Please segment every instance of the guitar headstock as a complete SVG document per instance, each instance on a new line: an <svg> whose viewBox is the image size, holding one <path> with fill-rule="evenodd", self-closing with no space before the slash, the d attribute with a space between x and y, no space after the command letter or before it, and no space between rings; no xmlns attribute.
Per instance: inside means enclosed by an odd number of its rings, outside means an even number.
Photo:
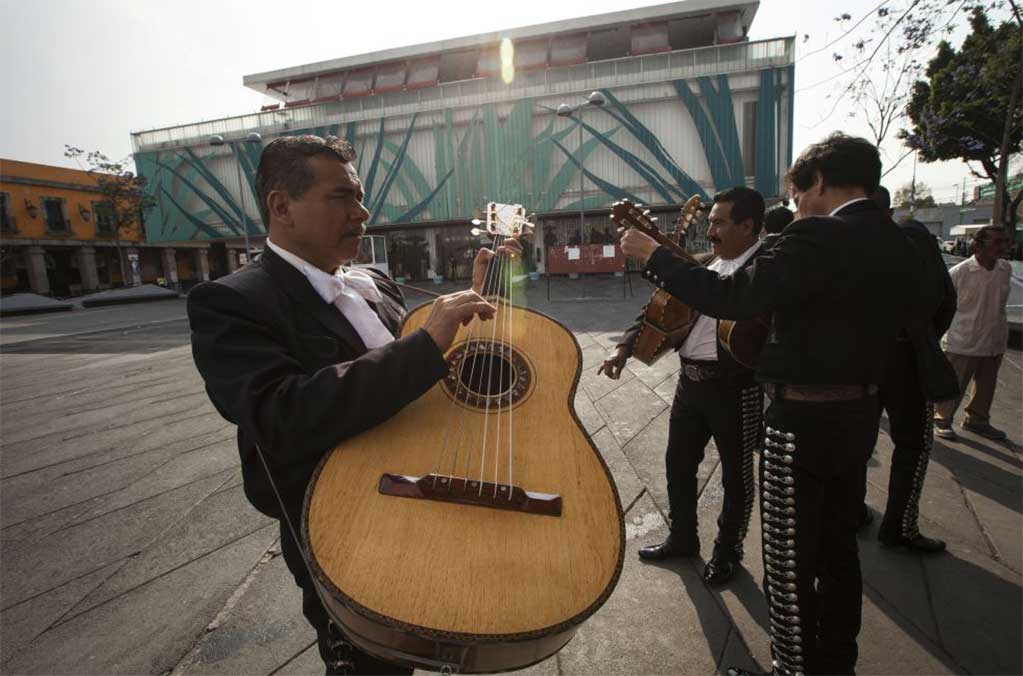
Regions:
<svg viewBox="0 0 1023 676"><path fill-rule="evenodd" d="M692 195L681 208L679 218L676 222L676 241L680 240L681 236L685 235L689 226L698 214L702 206L699 195Z"/></svg>
<svg viewBox="0 0 1023 676"><path fill-rule="evenodd" d="M610 219L620 227L634 228L651 236L657 236L661 234L656 225L656 217L649 217L650 211L642 208L642 205L634 204L626 198L612 204Z"/></svg>
<svg viewBox="0 0 1023 676"><path fill-rule="evenodd" d="M486 206L485 222L474 218L472 222L474 226L485 225L485 230L475 226L471 231L475 236L487 234L494 236L513 237L527 236L532 233L534 225L529 219L534 215L526 216L524 206L517 204L505 204L490 202Z"/></svg>

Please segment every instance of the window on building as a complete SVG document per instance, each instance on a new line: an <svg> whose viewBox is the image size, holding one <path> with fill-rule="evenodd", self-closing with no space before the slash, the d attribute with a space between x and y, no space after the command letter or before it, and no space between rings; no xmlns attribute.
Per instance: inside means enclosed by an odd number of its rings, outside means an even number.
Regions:
<svg viewBox="0 0 1023 676"><path fill-rule="evenodd" d="M743 109L743 141L742 145L743 151L745 176L754 176L756 172L756 126L758 102L756 101L745 102Z"/></svg>
<svg viewBox="0 0 1023 676"><path fill-rule="evenodd" d="M668 34L668 27L667 22L652 22L632 26L630 55L636 55L665 52L671 50Z"/></svg>
<svg viewBox="0 0 1023 676"><path fill-rule="evenodd" d="M435 56L412 61L409 65L406 87L409 89L419 88L432 86L438 84L440 58Z"/></svg>
<svg viewBox="0 0 1023 676"><path fill-rule="evenodd" d="M441 83L465 80L475 77L479 54L477 50L465 50L456 52L446 52L440 55L438 79Z"/></svg>
<svg viewBox="0 0 1023 676"><path fill-rule="evenodd" d="M501 62L499 48L498 44L480 49L476 73L477 77L486 77L499 75L501 71Z"/></svg>
<svg viewBox="0 0 1023 676"><path fill-rule="evenodd" d="M558 36L552 40L550 50L550 63L552 67L580 64L586 62L587 36L584 32L583 33Z"/></svg>
<svg viewBox="0 0 1023 676"><path fill-rule="evenodd" d="M10 194L6 193L0 193L0 232L5 233L12 233L16 232L15 221L13 214L11 198Z"/></svg>
<svg viewBox="0 0 1023 676"><path fill-rule="evenodd" d="M315 101L328 100L335 99L341 95L344 83L344 72L338 72L321 76L317 78Z"/></svg>
<svg viewBox="0 0 1023 676"><path fill-rule="evenodd" d="M631 43L630 31L628 26L595 31L588 35L587 56L588 61L594 61L619 58L628 56Z"/></svg>
<svg viewBox="0 0 1023 676"><path fill-rule="evenodd" d="M111 204L106 202L92 202L92 208L94 217L97 236L112 236L116 234L115 229L115 215Z"/></svg>
<svg viewBox="0 0 1023 676"><path fill-rule="evenodd" d="M65 214L65 201L61 198L44 198L42 199L45 222L48 234L70 234L70 223Z"/></svg>
<svg viewBox="0 0 1023 676"><path fill-rule="evenodd" d="M407 69L406 63L402 61L394 63L377 66L374 87L374 93L380 93L400 90L404 87Z"/></svg>
<svg viewBox="0 0 1023 676"><path fill-rule="evenodd" d="M514 57L514 63L516 71L525 71L541 69L546 67L548 62L548 40L542 38L541 40L523 41L515 44Z"/></svg>

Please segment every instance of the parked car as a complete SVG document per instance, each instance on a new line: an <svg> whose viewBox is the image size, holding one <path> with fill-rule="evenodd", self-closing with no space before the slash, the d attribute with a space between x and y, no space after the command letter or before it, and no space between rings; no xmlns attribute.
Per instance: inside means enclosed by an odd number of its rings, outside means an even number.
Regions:
<svg viewBox="0 0 1023 676"><path fill-rule="evenodd" d="M954 252L955 248L956 242L955 240L947 240L940 243L940 250L946 253L950 253Z"/></svg>

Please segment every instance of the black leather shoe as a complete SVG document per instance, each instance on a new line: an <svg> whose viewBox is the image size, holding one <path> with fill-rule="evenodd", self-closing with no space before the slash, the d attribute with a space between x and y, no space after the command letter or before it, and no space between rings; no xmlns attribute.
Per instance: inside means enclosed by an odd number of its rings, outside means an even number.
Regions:
<svg viewBox="0 0 1023 676"><path fill-rule="evenodd" d="M676 543L673 539L669 538L663 542L655 545L651 545L641 548L638 553L640 558L646 560L662 560L681 557L693 556L699 553L699 546L687 547Z"/></svg>
<svg viewBox="0 0 1023 676"><path fill-rule="evenodd" d="M755 674L738 667L729 667L726 672L726 676L770 676L766 674L762 675Z"/></svg>
<svg viewBox="0 0 1023 676"><path fill-rule="evenodd" d="M903 547L915 551L928 554L934 554L943 552L946 548L946 543L940 539L929 538L918 533L914 537L895 536L891 536L879 533L878 539L881 544L887 547Z"/></svg>
<svg viewBox="0 0 1023 676"><path fill-rule="evenodd" d="M714 556L707 564L703 573L703 579L709 585L714 586L718 586L722 585L730 579L735 573L738 568L738 562L722 557Z"/></svg>

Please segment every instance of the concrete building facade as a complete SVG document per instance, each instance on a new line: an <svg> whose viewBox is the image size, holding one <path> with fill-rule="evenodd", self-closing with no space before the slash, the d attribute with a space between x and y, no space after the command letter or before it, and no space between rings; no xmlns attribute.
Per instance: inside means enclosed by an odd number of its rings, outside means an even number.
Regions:
<svg viewBox="0 0 1023 676"><path fill-rule="evenodd" d="M259 113L132 134L138 172L147 178L158 206L147 215L146 232L149 242L215 242L223 248L209 256L224 271L236 266L246 238L257 248L265 235L254 193L254 176L262 146L279 135L307 133L345 137L355 146L371 218L361 262L382 265L393 275L410 279L465 278L478 240L470 235L468 221L479 216L487 202L520 203L536 214L537 234L525 257L529 268L544 272L548 247L611 242L614 229L608 217L610 203L625 197L669 214L694 193L706 197L738 183L753 186L769 198L781 195L783 173L791 161L794 51L792 37L750 42L746 37L759 3L686 1L383 51L245 76L243 83L273 100ZM591 92L600 92L604 105L583 105ZM557 115L559 105L580 106L569 116ZM256 132L262 143L246 142ZM224 143L210 144L216 134Z"/></svg>

